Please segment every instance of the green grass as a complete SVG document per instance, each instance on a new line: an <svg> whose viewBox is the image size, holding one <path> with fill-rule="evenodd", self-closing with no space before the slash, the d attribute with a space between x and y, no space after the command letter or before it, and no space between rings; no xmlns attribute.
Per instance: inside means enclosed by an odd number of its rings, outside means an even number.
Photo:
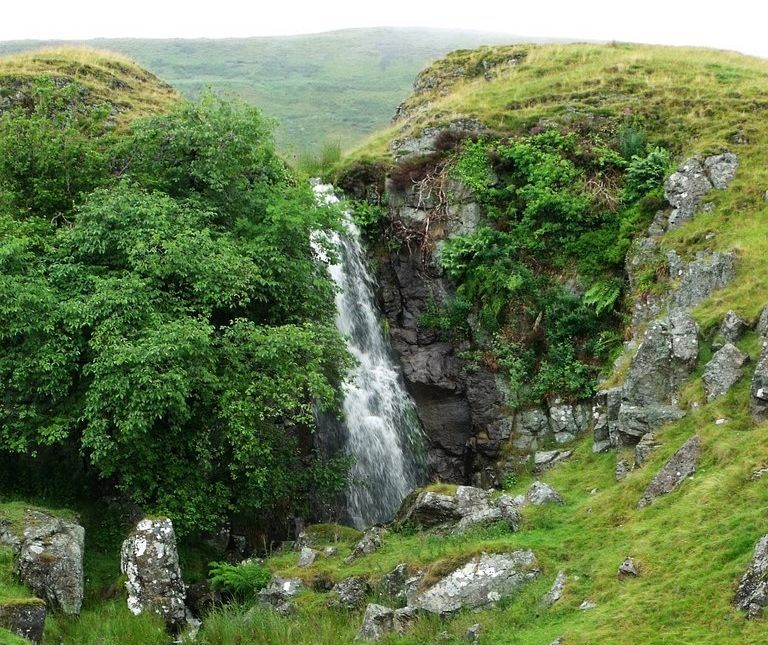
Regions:
<svg viewBox="0 0 768 645"><path fill-rule="evenodd" d="M386 126L399 103L410 93L413 80L419 70L441 56L454 49L515 41L514 35L415 28L376 28L349 30L289 37L190 40L102 39L82 43L127 55L171 84L185 96L194 98L206 86L243 97L280 122L278 141L282 148L299 158L318 152L326 143L339 144L344 148L357 145L374 130ZM0 43L0 53L45 46L47 42L20 41Z"/></svg>
<svg viewBox="0 0 768 645"><path fill-rule="evenodd" d="M118 124L122 125L135 116L161 112L178 99L179 95L173 88L126 57L121 55L89 48L53 47L30 52L0 56L0 98L15 95L18 91L30 86L34 79L40 76L47 76L53 79L75 80L88 91L87 102L94 104L106 102L112 103ZM14 50L0 47L0 55Z"/></svg>
<svg viewBox="0 0 768 645"><path fill-rule="evenodd" d="M4 629L0 628L0 645L29 645L29 641L14 634Z"/></svg>

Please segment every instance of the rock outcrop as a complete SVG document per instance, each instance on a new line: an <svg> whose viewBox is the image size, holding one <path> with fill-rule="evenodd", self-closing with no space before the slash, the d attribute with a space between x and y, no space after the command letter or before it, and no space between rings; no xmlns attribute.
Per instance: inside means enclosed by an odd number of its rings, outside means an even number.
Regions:
<svg viewBox="0 0 768 645"><path fill-rule="evenodd" d="M756 366L751 385L750 407L751 415L755 422L760 423L768 419L768 343L765 343L760 357Z"/></svg>
<svg viewBox="0 0 768 645"><path fill-rule="evenodd" d="M334 585L330 592L327 604L330 608L350 610L356 609L366 604L366 598L370 590L370 585L367 578L363 576L351 576L340 581Z"/></svg>
<svg viewBox="0 0 768 645"><path fill-rule="evenodd" d="M147 518L140 521L131 535L123 542L121 554L121 571L127 576L128 606L132 613L136 615L148 611L158 614L170 629L177 630L186 622L185 596L186 592L179 566L176 539L171 520L166 518L156 520Z"/></svg>
<svg viewBox="0 0 768 645"><path fill-rule="evenodd" d="M536 578L540 573L537 560L531 550L520 550L504 554L484 554L471 560L466 564L456 569L428 589L417 596L410 605L414 608L444 616L465 608L474 609L485 607L517 592L526 584Z"/></svg>
<svg viewBox="0 0 768 645"><path fill-rule="evenodd" d="M415 618L415 612L409 607L395 610L381 605L371 603L366 608L362 625L355 640L360 641L378 641L387 635L394 632L400 634L404 633Z"/></svg>
<svg viewBox="0 0 768 645"><path fill-rule="evenodd" d="M504 520L512 531L518 530L522 520L509 496L502 496L496 499L492 499L489 492L475 487L465 486L458 486L453 494L441 493L425 490L412 493L404 502L396 518L397 523L408 524L420 529L437 529L450 530L456 533L463 532L473 527Z"/></svg>
<svg viewBox="0 0 768 645"><path fill-rule="evenodd" d="M565 572L561 570L558 573L549 591L544 596L541 601L543 606L548 608L554 605L561 598L565 588L566 578Z"/></svg>
<svg viewBox="0 0 768 645"><path fill-rule="evenodd" d="M43 638L44 625L47 612L45 603L38 599L25 599L21 601L0 602L0 627L9 631L36 644L41 643Z"/></svg>
<svg viewBox="0 0 768 645"><path fill-rule="evenodd" d="M735 343L740 339L749 328L749 323L742 318L734 310L729 310L724 318L719 329L719 336L723 338L726 342Z"/></svg>
<svg viewBox="0 0 768 645"><path fill-rule="evenodd" d="M46 601L49 607L69 615L78 615L82 606L84 589L83 568L83 559L85 532L82 526L38 511L29 510L25 513L23 534L18 541L18 567L20 579L38 597Z"/></svg>
<svg viewBox="0 0 768 645"><path fill-rule="evenodd" d="M696 472L701 449L701 441L699 435L694 435L671 457L649 484L638 504L638 508L641 509L651 504L657 496L668 494L674 490L688 477Z"/></svg>
<svg viewBox="0 0 768 645"><path fill-rule="evenodd" d="M761 616L768 602L768 535L764 535L756 544L751 562L741 579L733 601L735 607L746 612L749 618L755 618Z"/></svg>
<svg viewBox="0 0 768 645"><path fill-rule="evenodd" d="M268 585L257 593L260 604L267 606L271 608L281 615L286 616L295 612L296 608L293 600L298 593L303 589L304 585L302 580L297 578L291 579L282 578L278 576L274 576Z"/></svg>
<svg viewBox="0 0 768 645"><path fill-rule="evenodd" d="M707 364L704 371L703 380L708 401L712 400L727 393L743 375L743 367L749 360L749 356L728 341L722 348L718 350Z"/></svg>
<svg viewBox="0 0 768 645"><path fill-rule="evenodd" d="M361 557L373 553L381 547L383 543L383 537L384 531L378 527L372 527L367 530L353 547L351 553L343 561L348 564Z"/></svg>
<svg viewBox="0 0 768 645"><path fill-rule="evenodd" d="M528 503L537 506L548 504L555 504L560 505L564 504L564 499L557 491L547 484L539 481L535 481L530 486L524 498L524 503Z"/></svg>

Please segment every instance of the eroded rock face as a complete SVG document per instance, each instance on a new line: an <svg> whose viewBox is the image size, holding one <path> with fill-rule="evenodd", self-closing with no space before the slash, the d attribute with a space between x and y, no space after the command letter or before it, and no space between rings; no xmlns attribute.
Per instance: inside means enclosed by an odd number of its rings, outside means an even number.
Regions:
<svg viewBox="0 0 768 645"><path fill-rule="evenodd" d="M441 615L447 615L464 608L474 609L487 606L515 593L540 574L538 563L533 553L529 550L520 550L511 553L503 554L483 554L458 568L415 598L412 604L414 608Z"/></svg>
<svg viewBox="0 0 768 645"><path fill-rule="evenodd" d="M0 627L9 631L36 644L41 643L43 638L44 626L47 611L44 601L29 601L0 603Z"/></svg>
<svg viewBox="0 0 768 645"><path fill-rule="evenodd" d="M667 494L673 491L688 477L696 472L701 450L701 441L699 435L694 435L673 455L649 484L638 505L639 510L651 504L656 497Z"/></svg>
<svg viewBox="0 0 768 645"><path fill-rule="evenodd" d="M180 570L175 536L171 519L143 519L137 525L133 533L123 542L121 554L121 571L127 576L128 606L132 613L136 615L149 610L159 615L171 629L179 629L185 622L185 599L186 593Z"/></svg>
<svg viewBox="0 0 768 645"><path fill-rule="evenodd" d="M761 423L768 419L768 344L765 344L760 357L756 366L751 385L750 409L754 422Z"/></svg>
<svg viewBox="0 0 768 645"><path fill-rule="evenodd" d="M489 492L479 488L468 486L458 486L454 494L443 494L430 491L421 491L411 495L405 500L395 520L402 524L408 523L419 529L437 529L450 530L455 533L461 533L473 527L504 520L513 532L518 530L522 520L510 496L502 496L497 499L491 499Z"/></svg>
<svg viewBox="0 0 768 645"><path fill-rule="evenodd" d="M708 401L712 400L727 393L743 375L743 367L749 360L749 355L740 350L729 341L721 349L716 352L705 368L703 379Z"/></svg>
<svg viewBox="0 0 768 645"><path fill-rule="evenodd" d="M752 560L741 579L733 601L735 607L746 612L749 618L755 618L761 616L768 602L768 535L764 535L756 544Z"/></svg>
<svg viewBox="0 0 768 645"><path fill-rule="evenodd" d="M45 600L48 606L69 615L79 615L83 600L84 583L83 578L83 558L85 531L82 526L36 511L27 511L25 518L25 528L19 542L19 574L22 581L37 596Z"/></svg>

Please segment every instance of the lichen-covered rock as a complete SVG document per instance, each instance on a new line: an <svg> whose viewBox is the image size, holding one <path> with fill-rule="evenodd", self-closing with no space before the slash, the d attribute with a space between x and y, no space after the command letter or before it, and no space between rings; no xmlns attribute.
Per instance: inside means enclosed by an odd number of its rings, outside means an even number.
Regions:
<svg viewBox="0 0 768 645"><path fill-rule="evenodd" d="M550 427L556 442L561 444L572 442L582 433L588 429L589 423L589 411L587 405L583 403L577 404L573 404L564 402L559 399L554 399L549 404L549 419Z"/></svg>
<svg viewBox="0 0 768 645"><path fill-rule="evenodd" d="M24 530L19 542L19 575L22 581L37 596L45 600L50 608L59 610L68 615L78 615L82 605L84 588L83 573L83 559L85 532L82 526L36 511L27 511L24 520Z"/></svg>
<svg viewBox="0 0 768 645"><path fill-rule="evenodd" d="M379 641L388 634L393 632L403 634L414 620L416 616L414 610L408 607L396 610L372 603L367 606L361 627L356 638L359 641Z"/></svg>
<svg viewBox="0 0 768 645"><path fill-rule="evenodd" d="M458 568L415 598L411 604L414 608L440 615L447 615L464 608L474 609L487 606L517 592L526 584L537 577L540 573L537 560L531 550L520 550L504 554L485 554L474 558L466 564Z"/></svg>
<svg viewBox="0 0 768 645"><path fill-rule="evenodd" d="M350 610L356 609L366 604L366 598L370 590L370 586L367 578L363 576L351 576L340 581L334 585L329 595L327 605L332 608Z"/></svg>
<svg viewBox="0 0 768 645"><path fill-rule="evenodd" d="M557 575L549 591L543 597L541 601L545 607L552 607L561 597L565 588L566 579L566 575L564 571L560 570Z"/></svg>
<svg viewBox="0 0 768 645"><path fill-rule="evenodd" d="M736 256L734 252L722 253L717 252L711 253L701 251L696 254L696 259L690 262L684 262L674 251L670 251L667 258L670 276L674 280L679 282L670 295L670 307L674 310L679 309L688 310L701 304L715 291L724 287L735 277L736 269Z"/></svg>
<svg viewBox="0 0 768 645"><path fill-rule="evenodd" d="M517 412L514 419L513 432L513 446L519 450L526 452L533 452L550 436L551 432L549 421L545 410L541 407L525 408Z"/></svg>
<svg viewBox="0 0 768 645"><path fill-rule="evenodd" d="M633 558L628 557L619 565L617 573L617 577L621 580L625 579L629 577L635 577L640 576L635 562Z"/></svg>
<svg viewBox="0 0 768 645"><path fill-rule="evenodd" d="M755 618L761 616L768 602L768 535L764 535L756 544L751 562L741 579L736 593L733 600L733 606L746 612L749 618Z"/></svg>
<svg viewBox="0 0 768 645"><path fill-rule="evenodd" d="M705 173L705 168L698 159L688 159L666 181L664 187L665 196L673 209L669 219L669 229L677 228L694 217L702 198L713 189L712 183Z"/></svg>
<svg viewBox="0 0 768 645"><path fill-rule="evenodd" d="M716 189L725 189L735 177L738 168L739 162L737 155L731 152L727 152L722 154L706 158L704 164L704 168L711 182Z"/></svg>
<svg viewBox="0 0 768 645"><path fill-rule="evenodd" d="M354 546L350 555L345 558L344 562L348 564L363 556L372 554L382 546L383 542L383 529L376 527L370 527L363 535L360 539Z"/></svg>
<svg viewBox="0 0 768 645"><path fill-rule="evenodd" d="M303 581L297 578L293 579L285 579L278 576L274 576L268 585L263 589L258 592L258 598L260 603L270 607L280 614L286 616L295 612L296 608L293 599L303 588Z"/></svg>
<svg viewBox="0 0 768 645"><path fill-rule="evenodd" d="M710 401L727 393L743 375L742 367L749 361L749 356L730 342L719 349L705 367L703 378L707 399Z"/></svg>
<svg viewBox="0 0 768 645"><path fill-rule="evenodd" d="M566 460L573 455L573 450L551 450L549 451L537 451L534 455L534 472L538 474L545 472L556 465Z"/></svg>
<svg viewBox="0 0 768 645"><path fill-rule="evenodd" d="M653 433L646 433L639 441L635 448L635 452L634 465L636 468L641 467L646 463L651 454L662 445L656 440L656 435Z"/></svg>
<svg viewBox="0 0 768 645"><path fill-rule="evenodd" d="M560 505L564 504L564 499L557 491L547 484L539 481L535 481L530 486L525 496L525 501L530 504L537 506L551 503Z"/></svg>
<svg viewBox="0 0 768 645"><path fill-rule="evenodd" d="M695 473L700 455L701 449L701 441L699 435L694 435L671 457L650 483L638 504L639 510L651 504L656 497L672 492L688 477Z"/></svg>
<svg viewBox="0 0 768 645"><path fill-rule="evenodd" d="M381 595L389 598L398 603L405 604L406 596L406 584L411 575L408 565L404 563L400 563L391 571L380 578L375 584L375 588Z"/></svg>
<svg viewBox="0 0 768 645"><path fill-rule="evenodd" d="M756 366L751 385L750 409L752 417L755 422L760 423L768 419L768 343L766 343L763 348L761 355Z"/></svg>
<svg viewBox="0 0 768 645"><path fill-rule="evenodd" d="M615 480L618 482L624 481L631 470L631 465L624 459L620 459L617 463L615 467Z"/></svg>
<svg viewBox="0 0 768 645"><path fill-rule="evenodd" d="M148 611L158 614L171 629L178 629L186 622L185 598L186 592L180 571L175 534L171 520L167 518L154 520L146 518L140 521L133 532L123 543L121 553L121 571L127 576L128 606L132 613L136 615Z"/></svg>
<svg viewBox="0 0 768 645"><path fill-rule="evenodd" d="M759 335L764 338L768 337L768 305L762 309L756 325L756 330Z"/></svg>
<svg viewBox="0 0 768 645"><path fill-rule="evenodd" d="M749 328L749 324L734 311L730 309L725 316L719 329L719 333L725 341L733 343L739 340Z"/></svg>
<svg viewBox="0 0 768 645"><path fill-rule="evenodd" d="M303 547L301 549L297 565L304 568L311 566L314 562L317 556L317 552L309 547Z"/></svg>
<svg viewBox="0 0 768 645"><path fill-rule="evenodd" d="M21 601L0 601L0 627L9 631L36 644L41 643L43 638L44 626L47 611L45 603L41 600L35 599L25 599Z"/></svg>

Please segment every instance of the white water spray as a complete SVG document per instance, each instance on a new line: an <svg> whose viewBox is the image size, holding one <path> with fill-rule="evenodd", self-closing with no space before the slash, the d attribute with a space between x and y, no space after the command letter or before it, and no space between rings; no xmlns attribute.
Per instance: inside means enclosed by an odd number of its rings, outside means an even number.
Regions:
<svg viewBox="0 0 768 645"><path fill-rule="evenodd" d="M347 495L347 509L353 524L359 528L391 520L403 499L413 489L424 482L424 457L423 438L414 404L407 392L380 324L374 300L374 281L366 263L358 229L352 220L350 213L346 212L343 219L346 235L330 234L329 239L336 248L340 262L329 266L329 272L339 291L336 296L336 326L346 339L349 350L358 363L345 387L343 427L335 429L343 433L346 450L354 459L352 470L352 482ZM319 204L333 204L339 201L330 185L316 183L312 185Z"/></svg>

